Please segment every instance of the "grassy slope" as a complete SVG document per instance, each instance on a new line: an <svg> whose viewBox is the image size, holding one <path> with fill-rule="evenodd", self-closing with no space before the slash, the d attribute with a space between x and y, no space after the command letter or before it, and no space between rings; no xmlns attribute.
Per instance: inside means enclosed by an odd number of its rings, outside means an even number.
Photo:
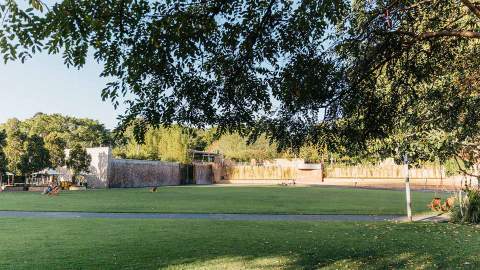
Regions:
<svg viewBox="0 0 480 270"><path fill-rule="evenodd" d="M159 189L158 193L151 193L146 189L125 189L99 190L83 192L63 192L57 197L42 196L38 193L0 193L0 210L49 211L80 211L103 212L153 212L176 213L269 213L278 214L282 213L301 214L404 214L405 201L404 192L398 191L341 189L310 187L167 187ZM422 212L427 210L426 205L433 198L433 193L413 192L413 206L415 212Z"/></svg>
<svg viewBox="0 0 480 270"><path fill-rule="evenodd" d="M0 269L173 269L300 269L304 268L347 269L374 269L407 268L425 269L480 268L480 233L476 228L458 225L421 223L407 224L378 223L253 222L169 220L45 219L0 219Z"/></svg>

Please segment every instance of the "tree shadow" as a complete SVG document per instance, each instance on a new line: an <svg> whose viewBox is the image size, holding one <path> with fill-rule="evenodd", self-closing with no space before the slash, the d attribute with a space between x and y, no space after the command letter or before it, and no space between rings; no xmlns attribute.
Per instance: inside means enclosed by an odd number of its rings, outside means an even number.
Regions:
<svg viewBox="0 0 480 270"><path fill-rule="evenodd" d="M108 183L108 179L109 161L109 155L105 152L99 152L98 155L92 156L92 162L89 168L89 173L85 176L89 187L99 188L103 188L107 187Z"/></svg>
<svg viewBox="0 0 480 270"><path fill-rule="evenodd" d="M179 260L171 260L164 264L165 267L175 265L180 268L189 267L195 269L207 263L235 258L232 263L242 261L251 268L268 269L406 269L435 269L466 268L477 269L480 265L480 259L475 256L480 250L478 245L466 247L458 237L458 226L446 224L399 224L385 223L373 225L362 223L341 223L320 224L304 223L301 227L291 223L291 231L284 231L277 235L274 234L251 232L238 242L224 235L220 237L234 246L225 246L223 251L216 255L209 252L202 252L196 256L183 258ZM270 257L264 265L257 262ZM477 233L476 240L480 239Z"/></svg>
<svg viewBox="0 0 480 270"><path fill-rule="evenodd" d="M19 268L31 266L28 261L33 262L40 268L47 265L49 269L61 269L65 261L74 261L78 269L113 269L117 268L140 269L345 269L439 269L464 268L479 269L480 259L477 255L480 250L480 233L473 227L448 224L415 223L411 224L337 222L260 222L192 220L136 220L83 219L73 220L60 219L50 220L36 219L34 225L24 225L25 221L16 223L14 230L9 233L0 233L0 238L4 239L6 246L0 247L0 252L9 253L3 263L8 266L9 262L17 262L25 254L29 254L25 261L18 264ZM45 230L50 226L56 230L56 239L41 239ZM43 256L39 250L48 245L52 254L62 254L62 257ZM22 236L15 242L11 240L17 229ZM71 228L75 228L83 234L71 234Z"/></svg>

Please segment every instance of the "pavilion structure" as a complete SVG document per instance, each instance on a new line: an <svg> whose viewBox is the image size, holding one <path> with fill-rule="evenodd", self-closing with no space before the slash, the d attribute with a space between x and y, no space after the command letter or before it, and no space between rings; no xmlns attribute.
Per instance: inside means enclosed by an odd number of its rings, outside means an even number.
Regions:
<svg viewBox="0 0 480 270"><path fill-rule="evenodd" d="M12 186L14 185L15 175L9 172L6 172L5 177L2 177L0 174L0 186Z"/></svg>
<svg viewBox="0 0 480 270"><path fill-rule="evenodd" d="M194 150L189 150L189 152L191 156L193 162L210 163L215 162L215 160L222 156L218 153L215 153L202 151Z"/></svg>
<svg viewBox="0 0 480 270"><path fill-rule="evenodd" d="M31 177L26 180L27 182L26 184L30 186L46 186L51 182L57 183L61 174L55 170L51 169L44 169L44 170L34 173L33 173Z"/></svg>

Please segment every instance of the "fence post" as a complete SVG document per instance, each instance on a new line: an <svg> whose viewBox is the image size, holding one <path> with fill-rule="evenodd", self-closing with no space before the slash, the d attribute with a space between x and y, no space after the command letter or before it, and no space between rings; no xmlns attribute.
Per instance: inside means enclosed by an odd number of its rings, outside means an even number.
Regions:
<svg viewBox="0 0 480 270"><path fill-rule="evenodd" d="M407 216L409 221L411 222L412 220L411 200L411 193L410 186L409 171L408 156L405 152L404 158L404 162L405 178L406 197L407 211Z"/></svg>

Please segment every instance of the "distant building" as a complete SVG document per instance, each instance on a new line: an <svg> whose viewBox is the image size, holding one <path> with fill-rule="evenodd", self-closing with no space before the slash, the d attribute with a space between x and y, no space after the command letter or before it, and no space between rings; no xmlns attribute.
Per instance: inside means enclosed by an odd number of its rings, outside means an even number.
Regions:
<svg viewBox="0 0 480 270"><path fill-rule="evenodd" d="M1 175L0 173L0 186L12 186L14 185L14 181L15 175L9 172L6 172L5 175Z"/></svg>
<svg viewBox="0 0 480 270"><path fill-rule="evenodd" d="M192 162L203 162L210 163L214 162L222 157L221 154L217 153L208 152L195 150L189 150L192 160Z"/></svg>

